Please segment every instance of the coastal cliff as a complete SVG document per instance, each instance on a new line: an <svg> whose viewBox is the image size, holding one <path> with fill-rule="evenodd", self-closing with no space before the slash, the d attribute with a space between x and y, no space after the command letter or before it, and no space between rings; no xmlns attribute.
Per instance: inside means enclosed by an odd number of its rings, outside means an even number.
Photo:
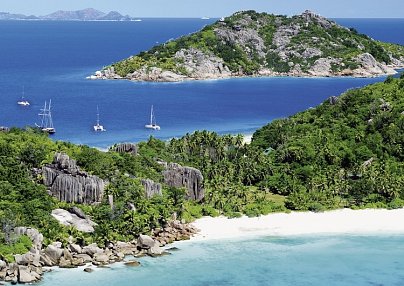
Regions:
<svg viewBox="0 0 404 286"><path fill-rule="evenodd" d="M88 78L93 79L125 79L141 81L176 81L210 79L249 76L311 76L315 77L338 76L370 77L395 73L395 69L404 67L404 46L380 42L358 32L352 28L347 28L310 11L306 11L300 15L289 17L251 11L243 11L204 27L201 31L168 42L106 67Z"/></svg>

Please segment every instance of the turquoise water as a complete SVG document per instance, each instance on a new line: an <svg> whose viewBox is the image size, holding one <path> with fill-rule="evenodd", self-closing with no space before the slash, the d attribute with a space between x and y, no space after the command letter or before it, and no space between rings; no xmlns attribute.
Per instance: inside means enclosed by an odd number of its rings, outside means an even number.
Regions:
<svg viewBox="0 0 404 286"><path fill-rule="evenodd" d="M131 285L164 285L169 286L192 285L196 286L221 285L307 285L315 286L330 285L398 285L404 285L404 236L395 235L393 236L314 236L292 237L265 237L247 240L233 240L198 242L187 242L174 244L180 249L171 255L158 258L151 258L147 257L139 259L143 265L137 268L127 267L121 264L112 265L110 269L98 269L92 273L86 273L81 270L59 270L46 274L41 286L56 285L64 286L77 285L118 285L122 286Z"/></svg>

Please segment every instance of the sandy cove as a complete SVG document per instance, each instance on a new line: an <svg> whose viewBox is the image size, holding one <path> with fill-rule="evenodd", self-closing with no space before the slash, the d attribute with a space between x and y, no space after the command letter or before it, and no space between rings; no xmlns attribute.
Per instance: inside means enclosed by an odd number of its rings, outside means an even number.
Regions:
<svg viewBox="0 0 404 286"><path fill-rule="evenodd" d="M206 217L196 220L193 224L196 228L200 230L198 234L191 238L192 241L219 239L232 239L237 238L267 236L272 235L276 236L320 234L404 234L404 209L387 210L385 209L368 209L362 210L340 209L342 210L329 211L320 213L306 212L277 213L253 218L244 217L232 219L224 217Z"/></svg>

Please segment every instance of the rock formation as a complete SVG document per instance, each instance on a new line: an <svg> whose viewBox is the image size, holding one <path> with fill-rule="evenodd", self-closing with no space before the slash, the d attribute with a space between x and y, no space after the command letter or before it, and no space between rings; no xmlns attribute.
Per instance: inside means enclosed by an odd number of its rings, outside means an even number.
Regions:
<svg viewBox="0 0 404 286"><path fill-rule="evenodd" d="M161 184L155 182L149 179L142 179L141 182L145 189L145 194L146 198L150 198L154 196L154 195L158 195L160 196L162 195Z"/></svg>
<svg viewBox="0 0 404 286"><path fill-rule="evenodd" d="M38 250L42 249L42 245L44 237L43 236L37 229L29 227L16 227L15 229L14 227L14 232L17 236L24 235L28 236L31 240L33 244L33 248Z"/></svg>
<svg viewBox="0 0 404 286"><path fill-rule="evenodd" d="M136 144L132 143L118 143L120 144L116 144L109 149L112 151L113 151L121 153L129 153L133 155L137 155L138 151L138 148Z"/></svg>
<svg viewBox="0 0 404 286"><path fill-rule="evenodd" d="M42 168L43 181L44 185L48 187L52 196L56 197L59 201L71 203L76 203L91 204L101 202L104 192L105 184L103 180L96 176L90 175L85 172L81 171L77 165L75 160L70 159L68 155L61 153L56 153L54 157L53 163Z"/></svg>
<svg viewBox="0 0 404 286"><path fill-rule="evenodd" d="M173 221L168 223L162 228L154 229L151 236L141 234L138 238L130 242L110 242L105 248L101 248L95 243L90 244L83 247L74 243L68 243L65 248L61 242L55 242L50 244L43 250L34 248L22 255L15 255L15 263L10 263L0 260L0 281L12 282L12 284L21 283L32 283L40 280L44 272L42 267L46 266L49 267L58 266L61 268L74 268L91 263L96 266L100 266L116 262L123 261L126 255L138 257L146 255L153 257L169 254L167 251L160 247L177 240L189 239L191 235L196 234L196 229L191 225L182 223L178 221ZM35 229L27 228L17 228L18 233L28 235L35 241L38 237L42 237ZM128 266L139 266L140 264L134 260L130 260ZM90 272L92 268L87 266L85 271Z"/></svg>
<svg viewBox="0 0 404 286"><path fill-rule="evenodd" d="M192 200L199 201L204 198L203 177L201 172L197 169L192 167L182 166L178 164L174 163L168 163L164 172L163 170L164 182L169 186L178 188L185 187L187 191L187 198Z"/></svg>
<svg viewBox="0 0 404 286"><path fill-rule="evenodd" d="M78 216L75 211L75 213L70 212L62 209L56 209L52 211L52 216L61 224L67 226L74 226L77 230L88 233L94 232L94 227L96 224L92 221L89 219L84 216L86 215L80 216Z"/></svg>
<svg viewBox="0 0 404 286"><path fill-rule="evenodd" d="M193 48L187 49L182 49L175 54L174 58L179 61L183 63L183 67L186 69L187 73L193 77L197 78L202 77L206 78L210 78L227 77L231 75L231 71L229 69L224 63L223 59L218 57L213 54L208 54L200 50Z"/></svg>

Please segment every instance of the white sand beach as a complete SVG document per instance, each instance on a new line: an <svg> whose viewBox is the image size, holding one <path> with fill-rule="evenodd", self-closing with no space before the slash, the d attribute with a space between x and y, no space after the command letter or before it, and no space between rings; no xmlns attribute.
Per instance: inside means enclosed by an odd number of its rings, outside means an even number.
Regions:
<svg viewBox="0 0 404 286"><path fill-rule="evenodd" d="M404 209L389 210L383 209L371 209L359 210L343 209L321 213L305 212L277 213L253 218L244 217L232 219L224 217L205 217L197 220L192 224L201 231L191 239L193 241L219 239L229 239L256 236L254 237L269 235L283 236L290 235L320 234L404 234Z"/></svg>

